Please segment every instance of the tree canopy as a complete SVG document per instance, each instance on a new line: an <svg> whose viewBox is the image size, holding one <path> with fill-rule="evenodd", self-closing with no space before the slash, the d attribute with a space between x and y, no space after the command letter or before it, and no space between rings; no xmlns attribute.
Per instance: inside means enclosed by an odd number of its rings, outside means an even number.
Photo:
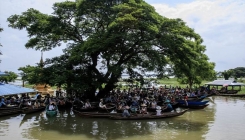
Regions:
<svg viewBox="0 0 245 140"><path fill-rule="evenodd" d="M152 6L141 0L79 0L73 2L69 1L53 4L54 11L52 15L43 14L37 10L31 8L19 15L13 15L8 18L9 26L16 29L26 29L30 38L26 44L26 48L33 48L37 50L48 51L65 43L67 47L64 50L64 54L60 56L46 60L42 72L46 78L40 78L45 82L51 84L65 85L69 93L76 92L83 93L93 99L95 91L99 89L98 98L102 97L111 90L115 88L116 84L123 73L128 74L133 79L142 79L149 72L153 72L159 77L165 76L166 67L171 62L174 66L176 70L187 70L196 67L195 71L212 69L214 65L209 63L206 55L204 55L205 47L201 45L202 41L201 37L190 28L180 19L170 19L159 15ZM183 63L190 66L182 66ZM210 71L206 71L208 76Z"/></svg>
<svg viewBox="0 0 245 140"><path fill-rule="evenodd" d="M9 71L7 71L3 72L7 74L4 76L0 76L0 82L6 82L4 83L13 82L17 79L18 75L16 73Z"/></svg>

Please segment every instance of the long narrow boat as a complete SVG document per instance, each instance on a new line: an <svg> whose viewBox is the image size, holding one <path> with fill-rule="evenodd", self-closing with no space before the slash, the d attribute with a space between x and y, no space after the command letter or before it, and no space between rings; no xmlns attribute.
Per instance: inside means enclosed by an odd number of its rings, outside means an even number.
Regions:
<svg viewBox="0 0 245 140"><path fill-rule="evenodd" d="M1 110L0 113L0 117L3 116L11 115L21 113L22 112L21 109L14 109L12 110Z"/></svg>
<svg viewBox="0 0 245 140"><path fill-rule="evenodd" d="M184 108L197 109L203 109L209 105L210 104L200 105L189 105L187 106L183 104L181 104L180 107Z"/></svg>
<svg viewBox="0 0 245 140"><path fill-rule="evenodd" d="M41 106L41 107L33 109L26 108L21 111L25 114L28 114L37 112L45 110L45 106Z"/></svg>
<svg viewBox="0 0 245 140"><path fill-rule="evenodd" d="M188 105L204 105L208 103L210 101L200 101L202 102L196 101L197 102L191 101L187 101L188 103ZM185 101L184 100L182 101L177 102L179 103L180 104L178 105L185 104Z"/></svg>
<svg viewBox="0 0 245 140"><path fill-rule="evenodd" d="M202 96L200 97L188 98L188 100L186 101L191 102L195 102L199 101L199 102L206 98L206 96ZM181 102L185 100L182 99L176 99L177 102Z"/></svg>
<svg viewBox="0 0 245 140"><path fill-rule="evenodd" d="M21 113L22 112L21 108L15 106L11 107L13 106L9 107L1 107L0 110L0 117L3 116L11 115Z"/></svg>
<svg viewBox="0 0 245 140"><path fill-rule="evenodd" d="M111 111L116 109L116 106L112 106L110 107L105 108L107 109L103 108L98 107L100 108L98 108L98 112L104 113L102 112L108 113L112 112Z"/></svg>
<svg viewBox="0 0 245 140"><path fill-rule="evenodd" d="M97 107L85 108L79 108L73 107L73 111L74 110L81 112L94 112L98 110L98 108Z"/></svg>
<svg viewBox="0 0 245 140"><path fill-rule="evenodd" d="M81 112L77 110L72 109L74 110L72 111L76 114L77 114L82 117L95 118L109 118L110 116L117 115L122 115L122 113L110 113L104 112L106 113L96 112L98 111L94 112Z"/></svg>
<svg viewBox="0 0 245 140"><path fill-rule="evenodd" d="M118 120L138 120L153 119L162 119L166 118L175 117L182 115L186 112L187 112L188 109L186 109L180 112L172 112L164 113L161 115L145 114L144 115L142 114L132 115L128 117L123 117L120 115L114 115L109 117L109 119Z"/></svg>

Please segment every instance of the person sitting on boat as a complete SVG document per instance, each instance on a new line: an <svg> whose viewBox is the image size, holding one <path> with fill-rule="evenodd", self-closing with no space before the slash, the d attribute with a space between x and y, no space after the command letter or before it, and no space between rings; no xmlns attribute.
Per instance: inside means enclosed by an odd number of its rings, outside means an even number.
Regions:
<svg viewBox="0 0 245 140"><path fill-rule="evenodd" d="M107 108L106 105L103 104L103 99L100 99L99 107L105 109Z"/></svg>
<svg viewBox="0 0 245 140"><path fill-rule="evenodd" d="M55 105L56 104L52 103L50 104L48 109L51 111L55 110L56 108L55 109Z"/></svg>
<svg viewBox="0 0 245 140"><path fill-rule="evenodd" d="M92 108L92 107L90 103L88 98L85 103L84 108Z"/></svg>
<svg viewBox="0 0 245 140"><path fill-rule="evenodd" d="M32 109L33 108L31 100L28 100L26 104L28 108Z"/></svg>
<svg viewBox="0 0 245 140"><path fill-rule="evenodd" d="M6 105L6 103L4 101L4 97L0 97L0 107L5 107Z"/></svg>
<svg viewBox="0 0 245 140"><path fill-rule="evenodd" d="M156 109L156 114L157 116L162 115L161 113L162 111L160 106L157 106Z"/></svg>
<svg viewBox="0 0 245 140"><path fill-rule="evenodd" d="M156 108L157 104L156 100L153 98L152 97L152 102L149 104L151 104L151 108Z"/></svg>
<svg viewBox="0 0 245 140"><path fill-rule="evenodd" d="M186 93L184 96L184 100L187 107L188 105L188 97Z"/></svg>
<svg viewBox="0 0 245 140"><path fill-rule="evenodd" d="M129 106L125 106L122 114L123 117L129 117L130 115L129 111L127 110L129 110Z"/></svg>
<svg viewBox="0 0 245 140"><path fill-rule="evenodd" d="M143 103L142 105L141 103L141 108L140 113L143 114L148 114L147 109L147 105Z"/></svg>
<svg viewBox="0 0 245 140"><path fill-rule="evenodd" d="M197 97L194 91L192 91L190 95L190 97Z"/></svg>
<svg viewBox="0 0 245 140"><path fill-rule="evenodd" d="M134 98L131 104L130 109L133 113L136 113L137 112L139 108L139 105L137 99L138 98Z"/></svg>
<svg viewBox="0 0 245 140"><path fill-rule="evenodd" d="M162 110L165 112L171 112L173 109L172 105L171 105L169 100L168 99L165 101L166 107Z"/></svg>
<svg viewBox="0 0 245 140"><path fill-rule="evenodd" d="M38 99L36 99L34 103L34 108L39 108L40 106L40 102L39 104Z"/></svg>

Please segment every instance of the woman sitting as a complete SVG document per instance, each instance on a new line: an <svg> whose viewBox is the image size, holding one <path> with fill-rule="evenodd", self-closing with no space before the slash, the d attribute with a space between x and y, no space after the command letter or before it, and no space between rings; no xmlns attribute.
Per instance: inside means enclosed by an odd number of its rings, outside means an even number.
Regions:
<svg viewBox="0 0 245 140"><path fill-rule="evenodd" d="M129 110L129 106L125 106L125 108L124 108L122 116L125 117L129 117L130 115L129 111L127 110Z"/></svg>
<svg viewBox="0 0 245 140"><path fill-rule="evenodd" d="M156 113L157 111L156 115L158 116L163 115L161 113L162 111L160 106L157 106L156 109Z"/></svg>
<svg viewBox="0 0 245 140"><path fill-rule="evenodd" d="M100 99L99 107L105 109L107 108L106 105L103 104L103 99Z"/></svg>
<svg viewBox="0 0 245 140"><path fill-rule="evenodd" d="M34 108L39 108L40 106L40 104L36 98L34 105Z"/></svg>
<svg viewBox="0 0 245 140"><path fill-rule="evenodd" d="M146 104L142 104L141 107L140 113L143 114L148 114L147 109L146 105L147 106Z"/></svg>
<svg viewBox="0 0 245 140"><path fill-rule="evenodd" d="M90 103L88 98L85 103L84 108L92 108L92 107Z"/></svg>
<svg viewBox="0 0 245 140"><path fill-rule="evenodd" d="M48 110L51 111L55 110L56 108L55 109L55 104L53 103L52 102L49 106Z"/></svg>
<svg viewBox="0 0 245 140"><path fill-rule="evenodd" d="M33 109L32 103L31 100L28 100L26 104L29 109Z"/></svg>

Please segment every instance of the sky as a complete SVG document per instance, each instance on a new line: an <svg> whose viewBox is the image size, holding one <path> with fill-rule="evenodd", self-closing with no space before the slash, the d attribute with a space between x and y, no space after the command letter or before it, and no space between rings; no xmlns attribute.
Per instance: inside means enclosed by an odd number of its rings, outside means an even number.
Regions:
<svg viewBox="0 0 245 140"><path fill-rule="evenodd" d="M168 18L181 18L189 27L194 29L204 40L203 45L207 46L205 54L209 57L210 61L216 64L215 71L222 71L239 67L245 67L245 0L146 0L146 2L154 6L157 12L161 15ZM0 49L3 55L0 55L0 71L11 71L19 73L18 68L28 65L35 66L40 60L41 56L41 52L33 49L26 49L25 46L28 40L28 35L26 30L19 30L8 27L7 18L15 14L20 14L30 8L36 9L43 13L48 14L52 14L52 3L66 1L64 0L0 0L0 27L4 29L4 31L0 33L0 42L2 45ZM60 55L65 46L61 46L42 54L44 59Z"/></svg>

